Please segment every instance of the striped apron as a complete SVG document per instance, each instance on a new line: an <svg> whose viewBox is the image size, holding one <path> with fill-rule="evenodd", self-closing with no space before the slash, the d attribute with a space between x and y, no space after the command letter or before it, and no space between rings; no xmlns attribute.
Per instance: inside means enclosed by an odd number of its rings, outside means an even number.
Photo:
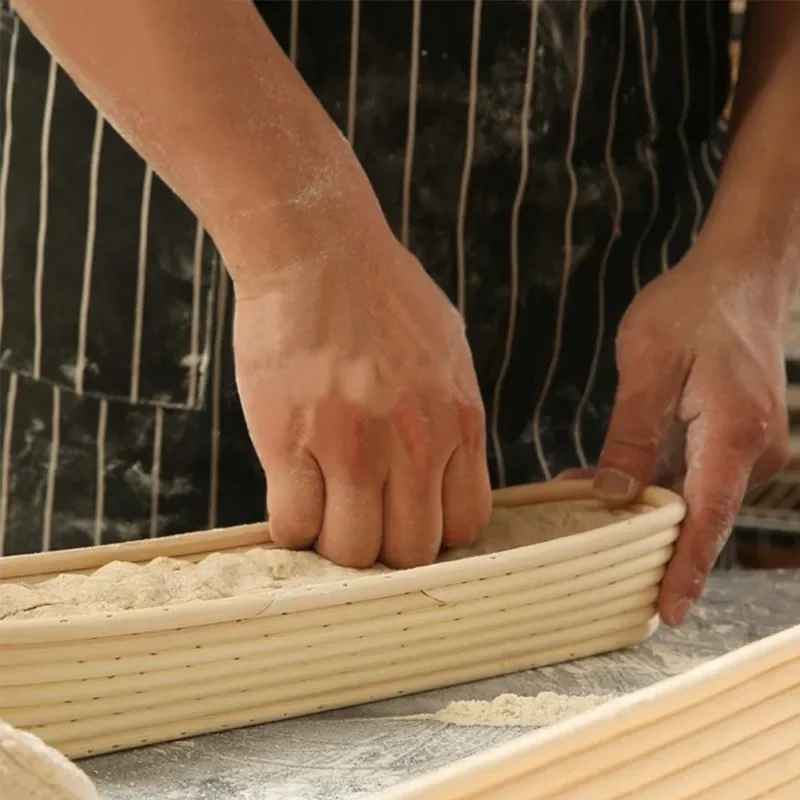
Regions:
<svg viewBox="0 0 800 800"><path fill-rule="evenodd" d="M355 150L399 239L411 249L464 315L486 407L490 466L495 486L546 479L565 468L593 463L601 447L615 389L614 336L621 315L641 287L682 258L702 223L718 176L730 79L728 3L707 1L407 0L290 0L257 4L266 23ZM0 553L13 554L137 539L263 519L265 485L238 406L231 357L231 290L214 246L190 212L119 137L6 5L0 24Z"/></svg>

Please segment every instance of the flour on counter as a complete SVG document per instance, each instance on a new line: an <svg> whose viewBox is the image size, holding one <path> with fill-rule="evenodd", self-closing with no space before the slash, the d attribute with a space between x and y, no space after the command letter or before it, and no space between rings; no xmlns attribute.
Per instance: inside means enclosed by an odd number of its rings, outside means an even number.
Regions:
<svg viewBox="0 0 800 800"><path fill-rule="evenodd" d="M312 552L295 552L268 546L254 548L246 552L212 553L198 562L169 558L157 558L145 564L114 561L89 574L65 574L37 583L0 583L0 620L45 617L65 617L177 605L196 600L208 600L247 595L268 595L281 589L332 582L388 572L389 568L379 564L365 571L340 567ZM495 509L490 522L472 547L444 551L439 561L450 561L539 543L576 534L631 517L636 512L608 509L595 501L570 501L523 507Z"/></svg>
<svg viewBox="0 0 800 800"><path fill-rule="evenodd" d="M490 701L455 701L430 716L431 719L453 725L520 726L547 727L589 710L614 698L614 695L595 695L575 696L558 694L553 692L542 692L535 696L522 696L514 694L503 694Z"/></svg>

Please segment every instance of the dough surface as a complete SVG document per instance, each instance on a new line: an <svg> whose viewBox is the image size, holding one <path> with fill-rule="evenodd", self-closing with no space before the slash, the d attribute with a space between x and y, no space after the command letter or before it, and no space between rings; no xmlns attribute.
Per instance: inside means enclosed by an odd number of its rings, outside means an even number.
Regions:
<svg viewBox="0 0 800 800"><path fill-rule="evenodd" d="M31 734L12 727L0 720L0 797L4 800L100 800L100 797L89 778L74 764Z"/></svg>
<svg viewBox="0 0 800 800"><path fill-rule="evenodd" d="M268 594L281 589L323 583L391 571L381 564L365 571L336 566L315 553L290 551L269 547L256 547L246 552L232 553L213 553L198 562L169 558L157 558L148 563L112 562L89 574L63 574L39 583L0 583L0 620L72 616L176 605L195 600L207 600L254 594ZM515 508L495 508L490 522L472 547L444 551L439 561L451 561L515 548L573 535L634 516L635 512L628 510L610 510L593 501L571 501Z"/></svg>

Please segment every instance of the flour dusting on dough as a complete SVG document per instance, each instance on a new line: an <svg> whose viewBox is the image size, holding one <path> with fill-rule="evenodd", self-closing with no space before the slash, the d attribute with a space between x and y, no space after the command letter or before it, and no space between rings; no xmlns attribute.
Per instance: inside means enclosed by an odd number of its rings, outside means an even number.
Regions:
<svg viewBox="0 0 800 800"><path fill-rule="evenodd" d="M337 566L313 552L295 552L267 546L253 548L246 552L214 553L197 562L170 558L157 558L145 564L114 561L89 574L63 574L39 583L0 583L0 620L42 617L61 617L178 605L197 600L208 600L247 595L268 595L283 589L357 578L366 574L389 573L389 568L379 565L365 571ZM571 501L515 508L496 508L489 524L473 546L444 552L439 561L449 561L516 548L576 534L631 517L635 512L608 509L593 501Z"/></svg>

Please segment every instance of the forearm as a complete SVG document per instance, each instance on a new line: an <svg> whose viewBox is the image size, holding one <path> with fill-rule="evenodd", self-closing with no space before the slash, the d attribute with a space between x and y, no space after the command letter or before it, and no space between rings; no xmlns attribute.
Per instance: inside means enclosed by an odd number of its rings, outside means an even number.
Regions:
<svg viewBox="0 0 800 800"><path fill-rule="evenodd" d="M263 231L264 262L280 265L290 255L281 253L280 242L322 203L332 206L337 185L370 194L369 186L346 142L276 43L251 2L218 0L67 0L16 0L15 6L27 24L119 132L204 222L233 266L248 259L236 250L252 231Z"/></svg>
<svg viewBox="0 0 800 800"><path fill-rule="evenodd" d="M775 265L771 272L783 290L791 294L796 288L800 270L800 117L800 3L775 0L757 0L749 4L743 43L741 68L733 106L729 144L715 199L701 239L735 252L752 254L752 269L763 277L763 263Z"/></svg>

